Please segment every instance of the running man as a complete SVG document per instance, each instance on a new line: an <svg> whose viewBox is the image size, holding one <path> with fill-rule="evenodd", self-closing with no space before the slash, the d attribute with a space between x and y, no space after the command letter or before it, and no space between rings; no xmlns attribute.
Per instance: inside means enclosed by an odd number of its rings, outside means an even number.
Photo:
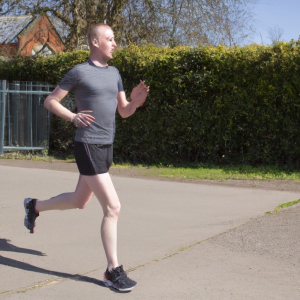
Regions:
<svg viewBox="0 0 300 300"><path fill-rule="evenodd" d="M111 286L120 291L129 291L136 285L135 281L129 279L117 259L117 223L120 210L120 202L108 171L113 161L113 145L115 130L115 118L116 108L123 119L130 116L144 103L150 89L142 82L131 91L131 102L127 102L120 74L115 67L108 66L107 61L113 58L113 52L117 45L114 40L114 34L111 28L105 24L98 24L89 28L88 39L91 55L87 62L76 66L70 70L55 89L46 99L44 105L49 111L66 120L75 123L78 127L75 138L74 153L76 161L80 174L78 183L75 192L65 193L44 201L26 197L24 204L26 214L24 223L26 228L32 233L34 232L35 220L41 212L52 210L63 210L77 208L83 209L94 194L100 203L104 214L101 226L101 236L108 263L107 269L104 275L105 286ZM67 95L69 91L73 92L78 110L76 114L63 107L59 102Z"/></svg>

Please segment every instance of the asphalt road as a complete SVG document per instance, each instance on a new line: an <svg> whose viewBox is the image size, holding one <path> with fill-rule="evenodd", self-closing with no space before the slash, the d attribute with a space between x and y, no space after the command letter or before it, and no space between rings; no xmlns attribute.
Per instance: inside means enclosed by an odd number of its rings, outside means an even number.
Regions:
<svg viewBox="0 0 300 300"><path fill-rule="evenodd" d="M299 194L294 192L187 183L112 176L114 183L122 204L118 230L118 248L119 260L129 272L129 276L139 283L132 292L121 295L103 286L101 279L106 267L106 262L99 233L102 212L97 199L93 198L84 210L54 211L41 213L37 221L36 234L30 235L23 225L24 216L23 201L25 197L49 198L63 192L71 191L75 188L78 177L75 164L69 165L67 170L57 171L57 165L49 163L27 163L20 167L6 160L0 164L0 299L118 299L211 299L300 299L299 268L299 249L300 244L299 223L300 207L295 207L270 215L264 214L281 204L299 199Z"/></svg>

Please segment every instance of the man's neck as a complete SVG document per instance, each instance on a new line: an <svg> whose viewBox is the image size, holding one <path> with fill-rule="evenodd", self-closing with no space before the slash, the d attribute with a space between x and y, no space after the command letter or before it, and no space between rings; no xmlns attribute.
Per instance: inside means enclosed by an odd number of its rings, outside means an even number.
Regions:
<svg viewBox="0 0 300 300"><path fill-rule="evenodd" d="M100 57L99 56L99 55L91 53L90 59L96 66L100 67L104 67L108 66L107 62L105 61L107 60Z"/></svg>

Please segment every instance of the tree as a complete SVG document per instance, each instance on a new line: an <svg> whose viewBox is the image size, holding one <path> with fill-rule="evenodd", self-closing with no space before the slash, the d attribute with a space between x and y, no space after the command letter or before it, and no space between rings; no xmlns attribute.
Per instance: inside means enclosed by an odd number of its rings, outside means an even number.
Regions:
<svg viewBox="0 0 300 300"><path fill-rule="evenodd" d="M0 17L2 16L6 16L11 15L11 16L15 15L19 15L24 13L23 6L22 2L26 2L26 0L22 1L23 0L17 0L13 1L7 0L0 0Z"/></svg>
<svg viewBox="0 0 300 300"><path fill-rule="evenodd" d="M282 40L283 35L284 31L282 28L277 25L276 25L272 27L269 27L268 30L268 35L267 37L271 40L273 44L281 40Z"/></svg>
<svg viewBox="0 0 300 300"><path fill-rule="evenodd" d="M63 37L69 49L77 48L82 42L86 42L86 36L88 29L91 24L107 22L113 27L117 25L121 10L130 0L113 0L109 1L93 0L70 0L72 1L63 0L0 0L0 4L2 4L1 15L11 15L9 14L20 15L24 14L26 15L47 14L58 27L60 33L67 34Z"/></svg>
<svg viewBox="0 0 300 300"><path fill-rule="evenodd" d="M174 47L180 44L187 45L196 45L200 42L215 45L221 43L228 45L234 45L246 38L252 30L251 24L252 16L250 4L259 0L68 0L0 0L2 7L0 14L5 15L13 14L17 15L24 14L34 15L47 13L58 28L67 45L68 49L73 49L87 44L86 35L90 25L105 22L112 27L115 33L117 42L122 46L132 43L138 44L143 42L152 43L158 46L167 46Z"/></svg>
<svg viewBox="0 0 300 300"><path fill-rule="evenodd" d="M163 12L163 7L161 1L143 0L130 0L127 5L123 8L122 13L119 17L118 21L118 25L114 28L116 32L117 39L122 46L124 46L130 43L138 44L143 43L152 43L156 45L160 46L164 45L164 32L167 30L162 26Z"/></svg>
<svg viewBox="0 0 300 300"><path fill-rule="evenodd" d="M258 1L254 0L164 0L164 4L165 18L164 26L168 27L169 43L170 46L175 46L179 44L185 44L194 45L200 42L206 44L211 44L216 45L220 43L227 45L234 45L245 39L253 30L252 22L253 20L253 14L250 6Z"/></svg>

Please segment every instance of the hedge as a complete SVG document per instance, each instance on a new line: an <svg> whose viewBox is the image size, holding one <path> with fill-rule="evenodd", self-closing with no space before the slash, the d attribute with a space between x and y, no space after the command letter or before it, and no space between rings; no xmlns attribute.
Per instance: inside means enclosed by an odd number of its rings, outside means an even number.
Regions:
<svg viewBox="0 0 300 300"><path fill-rule="evenodd" d="M150 93L145 104L131 117L123 119L117 114L117 132L114 145L116 159L120 159L145 163L211 162L262 164L300 164L300 126L299 122L300 112L300 41L292 43L279 43L274 46L253 45L233 48L200 46L196 48L182 47L173 49L150 46L130 46L116 52L115 59L109 63L119 68L128 95L130 91L142 78L150 87ZM0 79L40 80L57 84L73 65L86 61L89 55L88 51L78 51L45 58L16 58L7 62L0 62ZM73 140L74 126L63 121L56 119L51 128L56 128L55 134L62 137L62 128L67 127L66 133L60 145L52 143L52 150L57 150L68 141Z"/></svg>

